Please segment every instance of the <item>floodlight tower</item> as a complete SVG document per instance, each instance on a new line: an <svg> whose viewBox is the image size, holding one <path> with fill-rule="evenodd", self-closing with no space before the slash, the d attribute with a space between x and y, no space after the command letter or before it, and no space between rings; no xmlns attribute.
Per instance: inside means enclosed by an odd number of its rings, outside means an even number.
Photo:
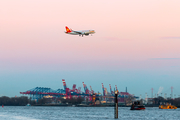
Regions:
<svg viewBox="0 0 180 120"><path fill-rule="evenodd" d="M173 85L171 88L171 99L173 99Z"/></svg>
<svg viewBox="0 0 180 120"><path fill-rule="evenodd" d="M153 88L151 89L152 91L152 99L153 97Z"/></svg>

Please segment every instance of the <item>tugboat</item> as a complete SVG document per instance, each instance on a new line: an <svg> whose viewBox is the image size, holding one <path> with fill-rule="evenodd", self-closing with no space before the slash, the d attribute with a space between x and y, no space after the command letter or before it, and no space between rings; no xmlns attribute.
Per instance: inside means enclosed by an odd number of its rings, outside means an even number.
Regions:
<svg viewBox="0 0 180 120"><path fill-rule="evenodd" d="M145 110L145 106L140 104L140 101L134 101L132 105L130 110Z"/></svg>
<svg viewBox="0 0 180 120"><path fill-rule="evenodd" d="M159 105L159 109L177 109L177 107L173 105L167 104L165 105Z"/></svg>

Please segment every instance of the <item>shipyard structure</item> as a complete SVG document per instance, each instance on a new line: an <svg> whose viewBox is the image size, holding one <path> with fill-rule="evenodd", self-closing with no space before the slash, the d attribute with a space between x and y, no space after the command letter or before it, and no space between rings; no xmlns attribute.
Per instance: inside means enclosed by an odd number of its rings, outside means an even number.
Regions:
<svg viewBox="0 0 180 120"><path fill-rule="evenodd" d="M116 84L113 92L110 83L109 86L109 92L104 86L102 82L102 94L93 90L91 86L89 90L87 86L83 81L83 91L81 91L81 87L76 88L76 84L73 84L72 89L68 88L64 79L62 79L63 87L65 88L61 89L53 90L54 89L43 87L38 87L28 90L24 92L20 92L20 94L27 95L29 95L30 99L33 100L37 101L45 98L52 99L52 101L56 101L53 103L57 104L61 104L62 99L67 100L77 99L81 98L83 100L82 103L83 104L99 105L100 104L112 105L114 104L114 100L115 92L116 90L118 93L118 104L121 105L131 105L133 100L137 99L139 98L133 95L134 94L129 94L127 91L127 86L125 92L119 92Z"/></svg>

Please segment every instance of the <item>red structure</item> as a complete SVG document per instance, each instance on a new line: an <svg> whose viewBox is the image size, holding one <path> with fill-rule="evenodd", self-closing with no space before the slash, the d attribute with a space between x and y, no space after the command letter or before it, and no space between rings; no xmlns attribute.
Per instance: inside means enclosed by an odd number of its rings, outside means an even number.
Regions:
<svg viewBox="0 0 180 120"><path fill-rule="evenodd" d="M68 88L66 84L65 79L62 79L62 81L64 89L60 89L54 90L50 88L41 87L37 87L32 89L25 92L20 92L20 94L23 94L30 95L31 100L32 99L36 99L36 100L40 99L49 95L54 98L65 97L63 98L70 99L80 97L82 97L86 99L84 100L92 101L92 97L94 94L97 98L99 96L99 92L97 95L94 91L90 85L90 91L84 83L83 81L84 92L81 91L81 87L76 88L76 84L73 84L72 89ZM103 82L102 84L102 88L103 92L102 96L97 99L99 99L101 98L108 101L109 99L113 99L114 95L114 93L111 88L111 85L109 84L110 89L110 93L108 92L106 88L104 88ZM129 96L133 96L127 92L118 92L118 98L119 102L124 102L126 97L127 99L128 97ZM117 89L117 85L115 85L116 91Z"/></svg>
<svg viewBox="0 0 180 120"><path fill-rule="evenodd" d="M111 88L111 84L109 84L110 89L110 93L113 95L114 94Z"/></svg>

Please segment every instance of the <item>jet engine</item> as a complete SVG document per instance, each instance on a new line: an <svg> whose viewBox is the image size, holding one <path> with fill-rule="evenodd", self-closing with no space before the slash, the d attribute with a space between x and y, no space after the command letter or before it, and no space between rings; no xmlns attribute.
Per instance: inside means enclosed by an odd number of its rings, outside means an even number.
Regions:
<svg viewBox="0 0 180 120"><path fill-rule="evenodd" d="M90 34L88 33L83 33L87 36Z"/></svg>

